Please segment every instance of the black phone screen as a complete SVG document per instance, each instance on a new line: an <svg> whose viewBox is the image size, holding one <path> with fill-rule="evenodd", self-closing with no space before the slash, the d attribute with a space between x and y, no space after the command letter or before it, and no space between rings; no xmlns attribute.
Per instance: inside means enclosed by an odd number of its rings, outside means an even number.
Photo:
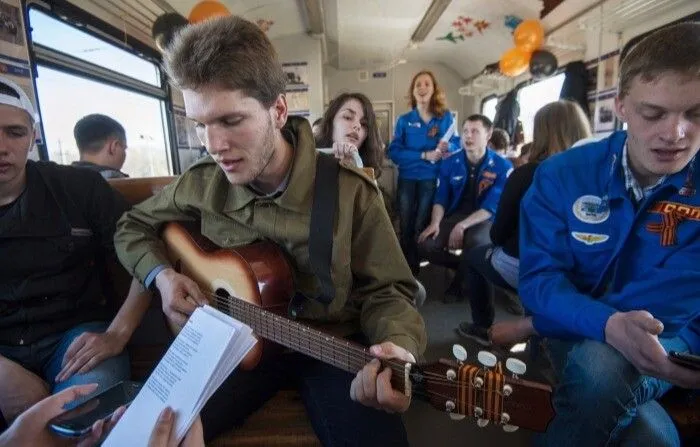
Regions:
<svg viewBox="0 0 700 447"><path fill-rule="evenodd" d="M74 408L60 415L49 422L50 428L55 432L64 436L79 437L88 433L95 422L108 417L121 406L130 404L138 393L142 386L140 382L126 381L122 381L96 395Z"/></svg>
<svg viewBox="0 0 700 447"><path fill-rule="evenodd" d="M695 355L687 353L681 353L674 351L669 352L669 357L671 361L680 365L691 369L700 370L700 356Z"/></svg>

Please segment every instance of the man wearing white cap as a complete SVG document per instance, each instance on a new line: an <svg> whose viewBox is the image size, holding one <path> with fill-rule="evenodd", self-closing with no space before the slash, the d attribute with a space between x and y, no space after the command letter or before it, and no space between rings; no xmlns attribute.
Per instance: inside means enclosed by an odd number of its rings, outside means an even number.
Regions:
<svg viewBox="0 0 700 447"><path fill-rule="evenodd" d="M128 206L97 172L49 163L28 161L28 155L33 146L38 117L24 90L0 75L0 411L9 422L36 401L69 386L84 383L98 383L100 390L129 377L129 363L124 347L148 306L148 300L138 283L133 283L126 302L111 324L104 283L105 264L114 257L113 236L116 222Z"/></svg>

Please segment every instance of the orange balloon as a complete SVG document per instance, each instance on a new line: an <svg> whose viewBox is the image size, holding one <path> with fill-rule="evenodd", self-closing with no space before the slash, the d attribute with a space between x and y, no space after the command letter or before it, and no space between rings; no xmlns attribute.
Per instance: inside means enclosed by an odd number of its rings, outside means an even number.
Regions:
<svg viewBox="0 0 700 447"><path fill-rule="evenodd" d="M544 42L544 30L541 24L538 20L530 19L522 22L518 25L513 34L514 42L517 47L528 52L532 52L540 48Z"/></svg>
<svg viewBox="0 0 700 447"><path fill-rule="evenodd" d="M518 47L514 47L503 54L499 62L499 69L504 75L512 77L518 76L523 73L528 69L531 56L531 53L525 51Z"/></svg>
<svg viewBox="0 0 700 447"><path fill-rule="evenodd" d="M196 4L190 12L188 19L191 24L198 23L212 18L231 15L228 9L221 2L206 0Z"/></svg>

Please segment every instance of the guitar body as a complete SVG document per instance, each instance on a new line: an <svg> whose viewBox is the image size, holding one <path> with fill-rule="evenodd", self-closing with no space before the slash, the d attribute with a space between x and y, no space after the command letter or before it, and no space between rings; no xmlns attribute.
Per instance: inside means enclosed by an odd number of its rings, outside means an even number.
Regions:
<svg viewBox="0 0 700 447"><path fill-rule="evenodd" d="M294 294L294 284L291 268L283 253L277 245L266 242L259 242L240 247L224 249L218 247L201 235L196 227L188 223L168 223L164 229L162 236L167 248L169 258L176 271L187 276L196 282L202 291L209 299L212 306L231 316L232 312L225 303L216 303L214 295L222 297L234 297L245 301L277 315L286 316L289 302ZM259 339L258 343L242 361L240 367L245 370L253 369L265 355L273 354L278 345Z"/></svg>

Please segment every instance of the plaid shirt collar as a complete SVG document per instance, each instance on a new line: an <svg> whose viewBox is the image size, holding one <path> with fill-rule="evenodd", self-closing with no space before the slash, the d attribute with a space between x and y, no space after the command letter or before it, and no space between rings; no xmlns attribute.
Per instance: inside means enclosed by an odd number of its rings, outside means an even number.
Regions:
<svg viewBox="0 0 700 447"><path fill-rule="evenodd" d="M625 142L623 149L621 164L622 166L624 177L626 190L631 194L633 199L638 203L645 199L647 197L659 186L666 180L667 176L663 176L654 184L647 187L642 187L635 177L628 164L628 149L627 142Z"/></svg>

